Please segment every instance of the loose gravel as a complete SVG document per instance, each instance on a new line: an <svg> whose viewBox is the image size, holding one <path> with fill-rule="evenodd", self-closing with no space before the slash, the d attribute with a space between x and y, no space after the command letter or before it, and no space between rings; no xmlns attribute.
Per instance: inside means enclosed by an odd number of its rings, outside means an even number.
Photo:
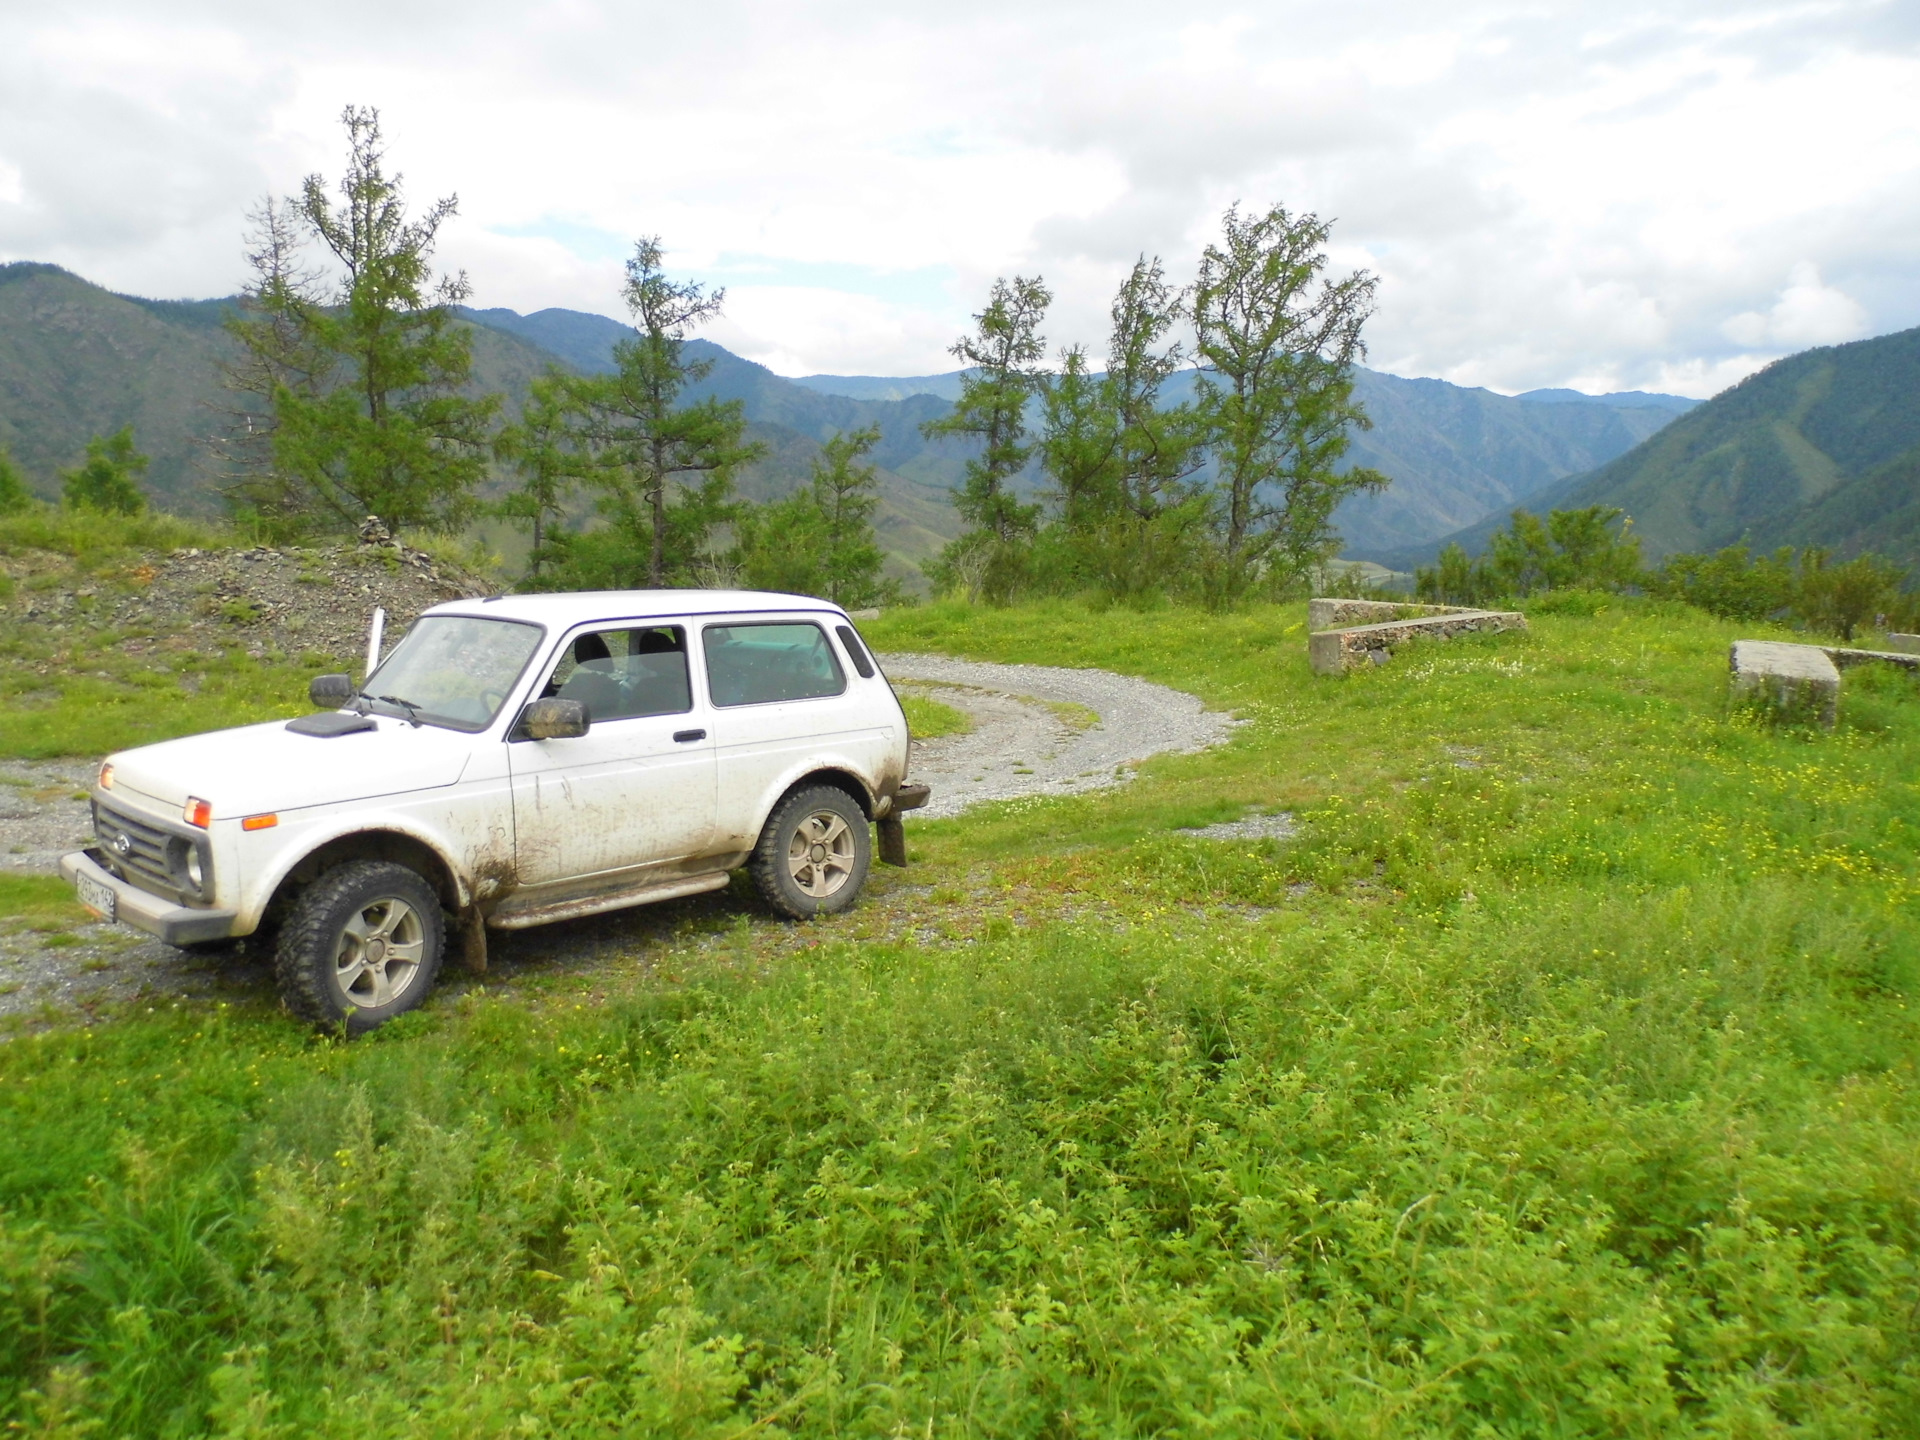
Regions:
<svg viewBox="0 0 1920 1440"><path fill-rule="evenodd" d="M977 662L896 652L878 657L890 679L930 687L935 697L966 712L975 723L970 732L915 743L908 771L912 779L932 785L933 799L920 814L930 818L958 815L975 804L1039 794L1062 795L1107 788L1129 780L1137 763L1158 754L1195 752L1226 740L1235 722L1231 715L1206 710L1196 697L1161 685L1100 670ZM1069 707L1065 716L1051 706Z"/></svg>

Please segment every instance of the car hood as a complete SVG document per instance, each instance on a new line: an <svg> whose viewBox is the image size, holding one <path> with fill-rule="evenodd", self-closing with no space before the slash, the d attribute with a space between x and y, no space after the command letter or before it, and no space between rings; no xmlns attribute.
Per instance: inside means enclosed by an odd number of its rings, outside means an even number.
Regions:
<svg viewBox="0 0 1920 1440"><path fill-rule="evenodd" d="M451 785L459 779L476 745L483 742L478 735L380 717L373 729L331 738L289 732L282 721L206 733L124 751L107 757L114 768L113 791L129 790L177 813L190 795L210 802L216 819L361 800Z"/></svg>

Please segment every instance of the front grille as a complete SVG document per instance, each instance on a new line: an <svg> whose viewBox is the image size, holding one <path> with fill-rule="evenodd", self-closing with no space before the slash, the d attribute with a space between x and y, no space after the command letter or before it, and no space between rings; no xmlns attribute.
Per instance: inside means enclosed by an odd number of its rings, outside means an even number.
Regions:
<svg viewBox="0 0 1920 1440"><path fill-rule="evenodd" d="M94 803L94 826L99 848L109 867L125 881L145 890L188 903L204 902L205 896L189 882L185 863L190 849L199 849L205 888L211 890L210 856L201 837L178 834L152 819L97 799Z"/></svg>

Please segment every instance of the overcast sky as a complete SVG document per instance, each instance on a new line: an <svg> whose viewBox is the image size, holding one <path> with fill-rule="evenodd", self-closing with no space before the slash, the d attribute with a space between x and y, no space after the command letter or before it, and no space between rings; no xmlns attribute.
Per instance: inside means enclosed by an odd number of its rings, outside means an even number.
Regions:
<svg viewBox="0 0 1920 1440"><path fill-rule="evenodd" d="M1335 220L1333 263L1382 277L1369 357L1375 368L1497 388L1659 389L1706 396L1785 352L1920 325L1920 4L1373 0L1243 7L981 0L934 6L712 0L675 6L572 0L344 0L288 7L220 0L0 0L0 259L50 260L121 291L167 297L231 294L246 278L240 238L250 203L341 167L343 103L376 105L415 203L457 191L462 211L445 233L441 259L470 273L476 304L620 313L620 263L639 233L661 233L673 268L729 290L712 338L783 373L921 374L953 368L945 350L998 274L1042 274L1057 294L1048 337L1100 346L1111 289L1137 252L1159 253L1183 280L1230 202L1313 211Z"/></svg>

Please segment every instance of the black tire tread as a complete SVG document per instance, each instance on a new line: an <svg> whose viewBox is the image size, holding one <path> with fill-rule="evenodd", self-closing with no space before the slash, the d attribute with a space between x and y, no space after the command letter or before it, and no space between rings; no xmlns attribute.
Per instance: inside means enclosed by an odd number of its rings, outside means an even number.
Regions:
<svg viewBox="0 0 1920 1440"><path fill-rule="evenodd" d="M301 892L280 929L274 957L277 986L286 1008L297 1018L330 1030L345 1021L354 1034L373 1027L369 1023L357 1026L337 1010L321 966L310 958L331 948L334 909L356 891L371 887L416 889L417 906L431 933L432 958L427 962L428 973L413 993L410 1008L431 990L444 954L444 928L437 897L428 883L413 870L393 861L349 861L326 871Z"/></svg>
<svg viewBox="0 0 1920 1440"><path fill-rule="evenodd" d="M845 899L829 907L804 908L795 904L780 881L785 857L781 839L795 813L807 811L834 800L850 808L851 818L863 835L866 822L859 803L838 786L822 784L795 790L776 806L761 833L746 867L763 901L778 915L793 920L811 919L820 914L836 913L852 906L864 886L868 874L864 868L849 889ZM870 845L867 868L871 866Z"/></svg>

